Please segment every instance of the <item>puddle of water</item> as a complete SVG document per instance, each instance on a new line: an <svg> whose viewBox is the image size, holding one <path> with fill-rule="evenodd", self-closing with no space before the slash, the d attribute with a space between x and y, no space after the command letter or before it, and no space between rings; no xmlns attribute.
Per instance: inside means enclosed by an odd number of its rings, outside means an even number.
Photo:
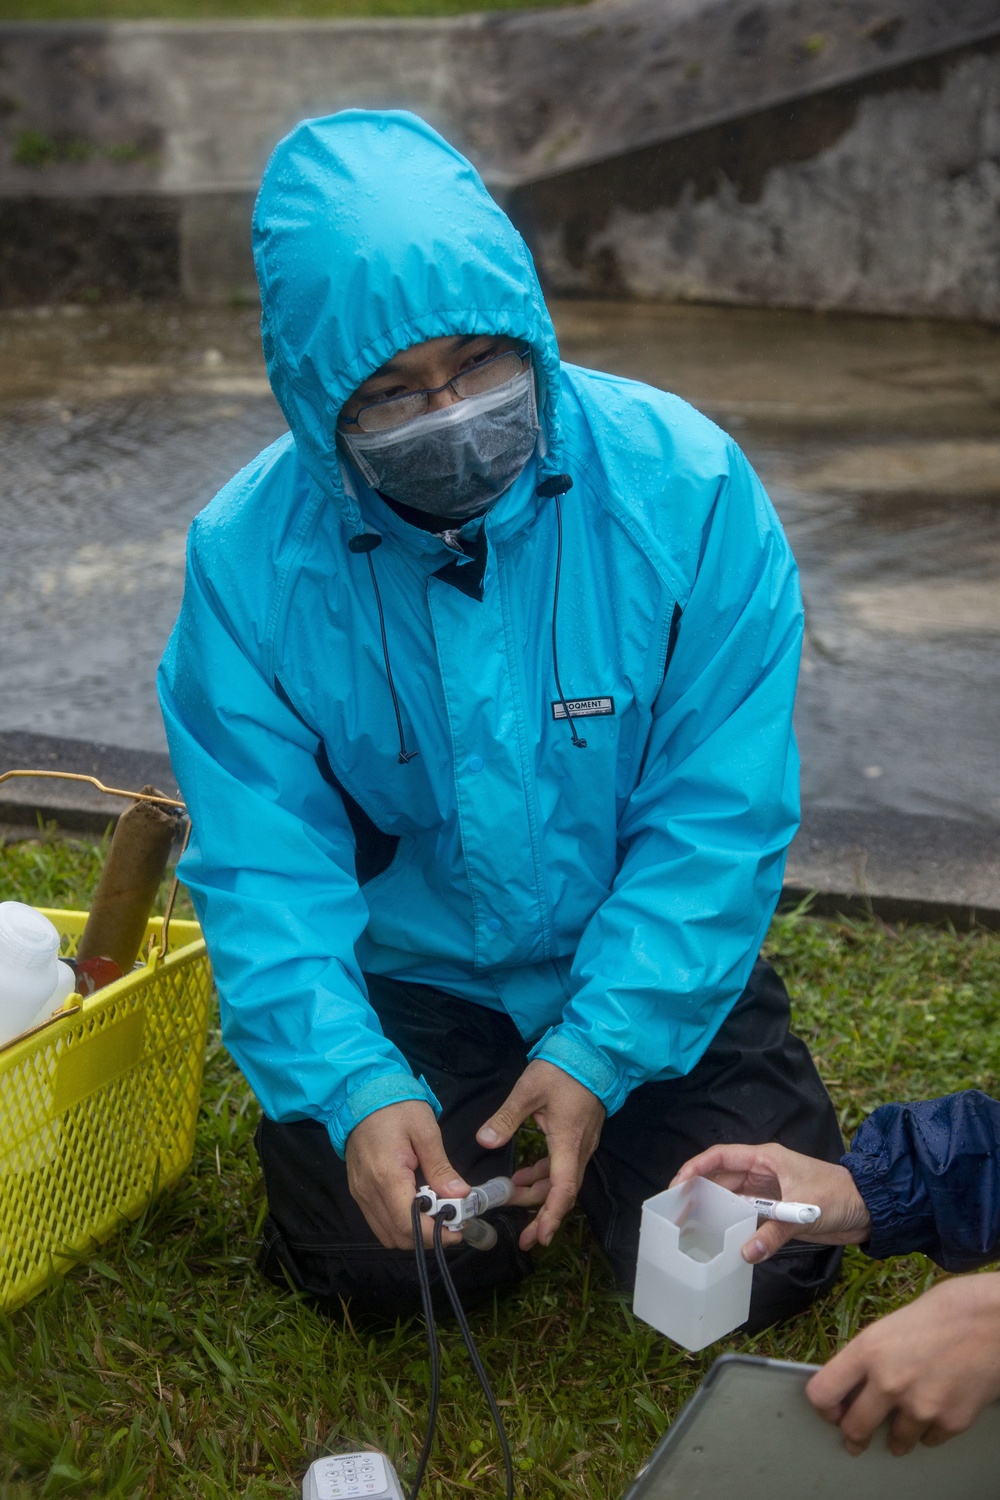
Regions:
<svg viewBox="0 0 1000 1500"><path fill-rule="evenodd" d="M809 628L797 712L805 799L818 805L890 809L1000 821L996 744L1000 737L1000 332L978 327L733 309L563 303L554 308L565 357L674 389L733 431L766 482L800 560ZM220 485L284 428L263 374L255 313L121 308L0 316L0 437L5 459L0 486L0 618L5 644L0 673L0 726L163 748L152 677L181 596L185 528Z"/></svg>
<svg viewBox="0 0 1000 1500"><path fill-rule="evenodd" d="M807 492L915 499L925 496L975 497L1000 495L1000 441L966 439L959 441L912 440L904 443L860 444L855 448L833 453L814 465L800 468L795 475L797 487Z"/></svg>

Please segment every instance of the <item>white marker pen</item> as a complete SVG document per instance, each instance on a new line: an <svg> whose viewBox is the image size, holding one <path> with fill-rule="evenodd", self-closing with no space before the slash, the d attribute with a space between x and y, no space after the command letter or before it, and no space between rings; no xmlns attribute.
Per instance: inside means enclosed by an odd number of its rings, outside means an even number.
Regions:
<svg viewBox="0 0 1000 1500"><path fill-rule="evenodd" d="M786 1201L771 1200L743 1195L739 1195L746 1202L754 1208L760 1217L791 1224L813 1224L821 1217L821 1209L818 1205Z"/></svg>

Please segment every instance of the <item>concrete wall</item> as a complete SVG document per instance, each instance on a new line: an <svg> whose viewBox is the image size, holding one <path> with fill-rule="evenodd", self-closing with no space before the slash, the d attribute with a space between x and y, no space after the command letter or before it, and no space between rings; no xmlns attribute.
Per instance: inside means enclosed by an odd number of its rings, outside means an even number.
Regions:
<svg viewBox="0 0 1000 1500"><path fill-rule="evenodd" d="M249 205L271 146L298 118L351 105L414 107L469 153L531 239L547 282L558 290L800 303L989 318L1000 317L1000 235L997 230L997 4L988 0L760 0L597 0L587 7L408 22L0 25L0 302L173 292L207 302L254 296L248 241Z"/></svg>
<svg viewBox="0 0 1000 1500"><path fill-rule="evenodd" d="M529 239L548 285L564 293L842 309L1000 321L1000 48L995 43L824 93L517 191L508 207Z"/></svg>

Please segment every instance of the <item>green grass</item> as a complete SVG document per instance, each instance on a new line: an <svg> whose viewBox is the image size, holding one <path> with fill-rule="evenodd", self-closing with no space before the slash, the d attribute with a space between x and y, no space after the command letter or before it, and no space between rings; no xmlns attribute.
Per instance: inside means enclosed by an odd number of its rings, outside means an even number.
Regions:
<svg viewBox="0 0 1000 1500"><path fill-rule="evenodd" d="M183 1183L78 1270L0 1324L0 1500L34 1497L202 1497L206 1500L295 1496L306 1462L331 1447L378 1445L388 1450L406 1480L422 1435L429 1372L421 1322L381 1332L332 1325L256 1278L251 1259L264 1204L251 1141L257 1107L215 1038L211 1040L194 1165ZM850 1251L843 1281L823 1304L782 1331L688 1355L632 1319L583 1223L574 1218L519 1292L473 1318L474 1331L504 1403L525 1500L555 1500L564 1495L605 1500L618 1494L722 1347L819 1362L863 1323L914 1295L938 1273L917 1257L883 1265ZM867 923L826 922L799 915L777 919L768 945L796 998L796 1025L814 1048L848 1131L877 1103L977 1085L995 1090L1000 1052L1000 938ZM445 1329L442 1427L425 1494L430 1498L502 1493L496 1445L455 1329ZM85 904L101 858L89 845L42 841L13 846L0 854L0 896L71 906Z"/></svg>
<svg viewBox="0 0 1000 1500"><path fill-rule="evenodd" d="M4 0L3 20L32 21L168 19L188 21L251 18L281 20L295 19L400 18L452 16L484 11L542 8L583 3L583 0Z"/></svg>

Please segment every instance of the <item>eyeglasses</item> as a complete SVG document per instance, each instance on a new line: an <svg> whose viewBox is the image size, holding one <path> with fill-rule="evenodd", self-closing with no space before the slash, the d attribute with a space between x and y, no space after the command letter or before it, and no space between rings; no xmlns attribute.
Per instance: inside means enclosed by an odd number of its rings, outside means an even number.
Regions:
<svg viewBox="0 0 1000 1500"><path fill-rule="evenodd" d="M522 373L530 359L530 348L526 345L521 351L510 351L491 357L460 373L437 388L416 390L399 396L389 397L362 407L354 417L340 419L343 426L356 425L365 433L381 432L404 424L427 412L431 397L449 388L462 400L504 385Z"/></svg>

